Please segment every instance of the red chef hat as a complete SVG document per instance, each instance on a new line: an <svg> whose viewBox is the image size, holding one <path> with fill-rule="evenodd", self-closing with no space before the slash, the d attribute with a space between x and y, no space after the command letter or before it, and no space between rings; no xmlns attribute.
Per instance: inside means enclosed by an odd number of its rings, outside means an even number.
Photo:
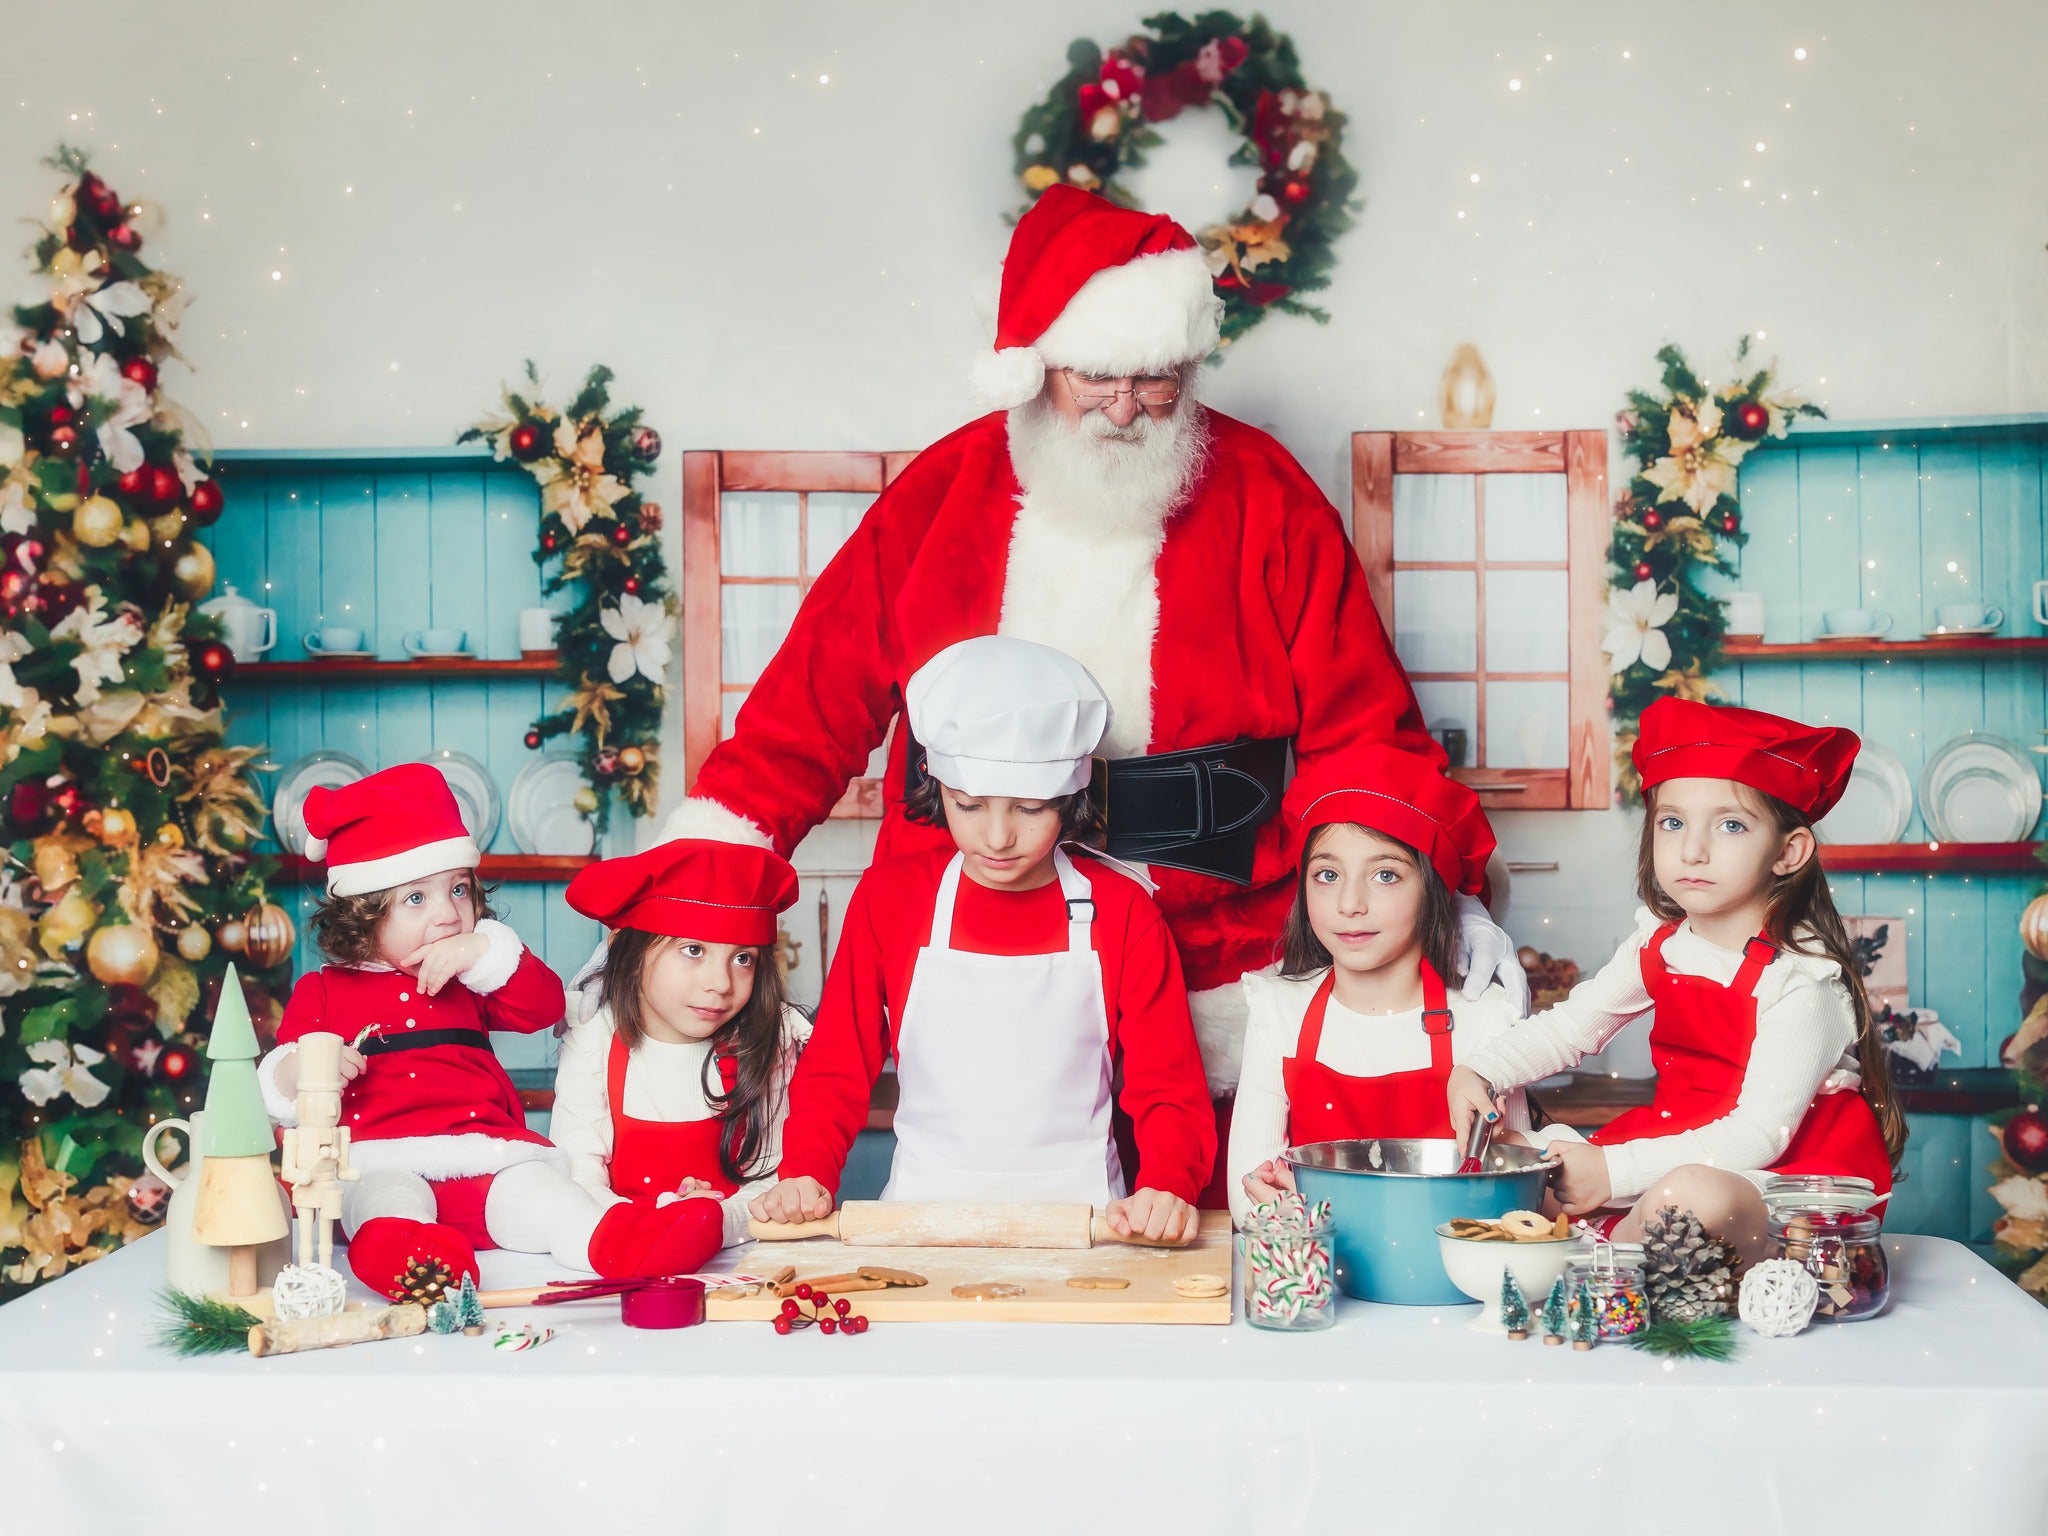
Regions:
<svg viewBox="0 0 2048 1536"><path fill-rule="evenodd" d="M389 768L336 788L317 786L306 795L301 814L307 834L305 856L327 865L326 886L329 895L354 895L382 891L446 871L476 868L481 852L464 825L458 804L443 774L429 763L417 762Z"/></svg>
<svg viewBox="0 0 2048 1536"><path fill-rule="evenodd" d="M1430 863L1451 890L1478 895L1496 839L1475 791L1444 774L1432 761L1384 745L1364 745L1323 758L1291 781L1282 808L1297 858L1313 828L1336 823L1355 823L1408 844Z"/></svg>
<svg viewBox="0 0 2048 1536"><path fill-rule="evenodd" d="M993 352L977 362L972 383L977 400L987 408L1012 408L1038 396L1048 365L1117 377L1161 372L1205 357L1218 343L1222 307L1204 254L1188 232L1168 217L1126 209L1068 184L1050 187L1017 222L1004 265Z"/></svg>
<svg viewBox="0 0 2048 1536"><path fill-rule="evenodd" d="M715 943L766 945L775 941L777 914L791 906L798 896L798 877L790 864L771 850L721 841L684 839L661 844L635 855L601 861L580 871L567 888L566 900L574 910L612 928L625 928Z"/></svg>
<svg viewBox="0 0 2048 1536"><path fill-rule="evenodd" d="M1860 742L1856 734L1841 727L1815 727L1761 711L1668 697L1658 700L1642 713L1632 759L1645 789L1675 778L1695 777L1731 780L1771 795L1817 821L1836 805L1847 785Z"/></svg>

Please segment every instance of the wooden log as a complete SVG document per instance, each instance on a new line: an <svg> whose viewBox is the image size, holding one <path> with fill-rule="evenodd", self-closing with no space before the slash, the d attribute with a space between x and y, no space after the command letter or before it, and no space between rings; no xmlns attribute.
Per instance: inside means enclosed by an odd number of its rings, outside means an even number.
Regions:
<svg viewBox="0 0 2048 1536"><path fill-rule="evenodd" d="M349 1345L363 1342L420 1335L426 1331L426 1308L408 1303L383 1308L350 1311L328 1317L264 1323L250 1329L248 1346L251 1354L259 1357Z"/></svg>

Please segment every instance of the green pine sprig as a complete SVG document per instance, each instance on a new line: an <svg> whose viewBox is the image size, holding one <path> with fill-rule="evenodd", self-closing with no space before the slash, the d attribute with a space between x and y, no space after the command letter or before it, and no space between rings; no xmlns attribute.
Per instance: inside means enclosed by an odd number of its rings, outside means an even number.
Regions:
<svg viewBox="0 0 2048 1536"><path fill-rule="evenodd" d="M1693 1358L1722 1363L1732 1360L1738 1351L1734 1320L1725 1316L1710 1316L1687 1321L1666 1320L1654 1322L1629 1337L1630 1347L1666 1358Z"/></svg>
<svg viewBox="0 0 2048 1536"><path fill-rule="evenodd" d="M159 1295L165 1316L155 1344L186 1358L246 1350L249 1331L262 1321L240 1306L213 1298L196 1295L168 1286Z"/></svg>

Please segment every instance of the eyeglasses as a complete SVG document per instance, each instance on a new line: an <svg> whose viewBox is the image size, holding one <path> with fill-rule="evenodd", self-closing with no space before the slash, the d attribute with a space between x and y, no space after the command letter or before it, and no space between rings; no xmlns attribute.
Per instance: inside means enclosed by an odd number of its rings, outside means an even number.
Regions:
<svg viewBox="0 0 2048 1536"><path fill-rule="evenodd" d="M1141 406L1161 406L1173 404L1181 392L1181 381L1177 375L1124 377L1106 377L1083 374L1072 370L1064 370L1075 404L1084 411L1106 408L1123 394L1130 393Z"/></svg>

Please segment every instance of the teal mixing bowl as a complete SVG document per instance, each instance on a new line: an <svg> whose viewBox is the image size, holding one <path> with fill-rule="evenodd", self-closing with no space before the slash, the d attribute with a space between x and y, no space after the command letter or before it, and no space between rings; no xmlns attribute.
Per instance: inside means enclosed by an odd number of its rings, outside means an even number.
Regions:
<svg viewBox="0 0 2048 1536"><path fill-rule="evenodd" d="M1470 1299L1450 1280L1441 1260L1436 1227L1456 1217L1493 1219L1513 1210L1538 1210L1546 1178L1557 1162L1538 1149L1503 1144L1487 1149L1480 1173L1457 1173L1464 1156L1461 1146L1450 1139L1380 1139L1321 1142L1288 1149L1283 1155L1293 1169L1297 1188L1308 1202L1329 1201L1332 1212L1337 1285L1346 1295L1364 1300L1409 1305L1463 1304Z"/></svg>

